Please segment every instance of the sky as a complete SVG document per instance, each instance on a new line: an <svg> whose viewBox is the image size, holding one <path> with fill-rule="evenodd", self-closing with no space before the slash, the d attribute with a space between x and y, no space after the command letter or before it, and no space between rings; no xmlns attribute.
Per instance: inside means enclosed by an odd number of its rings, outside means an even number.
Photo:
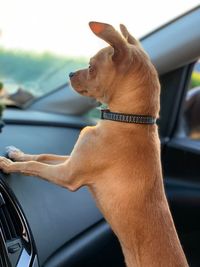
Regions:
<svg viewBox="0 0 200 267"><path fill-rule="evenodd" d="M200 0L168 0L164 1L160 0L140 0L136 1L124 0L59 0L0 0L0 47L4 47L12 49L17 49L41 52L48 51L61 55L80 56L88 57L93 55L98 50L106 45L105 42L96 37L90 30L88 26L88 21L99 21L109 23L118 28L120 23L125 24L131 33L137 38L145 35L145 34L195 6L200 4Z"/></svg>

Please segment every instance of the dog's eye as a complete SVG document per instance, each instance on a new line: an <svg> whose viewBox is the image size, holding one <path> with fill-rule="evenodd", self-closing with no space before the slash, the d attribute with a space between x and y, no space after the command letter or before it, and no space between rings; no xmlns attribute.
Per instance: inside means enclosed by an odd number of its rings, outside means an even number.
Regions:
<svg viewBox="0 0 200 267"><path fill-rule="evenodd" d="M88 68L90 73L92 73L94 71L94 67L90 65L89 66Z"/></svg>

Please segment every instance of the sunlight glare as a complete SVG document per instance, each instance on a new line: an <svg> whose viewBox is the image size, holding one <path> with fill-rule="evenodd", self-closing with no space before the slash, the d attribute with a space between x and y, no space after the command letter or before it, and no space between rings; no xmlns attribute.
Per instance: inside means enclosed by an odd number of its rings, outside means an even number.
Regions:
<svg viewBox="0 0 200 267"><path fill-rule="evenodd" d="M46 51L50 51L58 54L62 54L74 56L91 56L100 48L105 46L105 42L95 37L91 32L88 26L88 22L92 20L106 22L111 24L118 28L119 23L124 23L132 34L138 38L157 27L198 4L198 0L182 1L175 1L169 0L164 2L156 0L148 1L132 1L128 0L118 1L108 1L104 0L98 1L90 0L78 1L54 0L50 1L44 0L36 0L32 1L24 0L0 0L1 17L0 18L0 46L8 48L31 50L42 52Z"/></svg>

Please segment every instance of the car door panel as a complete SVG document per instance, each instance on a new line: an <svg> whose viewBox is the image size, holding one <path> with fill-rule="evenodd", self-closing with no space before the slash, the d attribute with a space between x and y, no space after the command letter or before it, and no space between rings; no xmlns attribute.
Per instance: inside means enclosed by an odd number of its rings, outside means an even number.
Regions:
<svg viewBox="0 0 200 267"><path fill-rule="evenodd" d="M199 167L200 157L200 142L184 137L173 137L167 144L164 151L163 160L163 166L165 186L170 207L177 231L190 266L195 267L199 266L200 260L199 252L200 234L200 171Z"/></svg>

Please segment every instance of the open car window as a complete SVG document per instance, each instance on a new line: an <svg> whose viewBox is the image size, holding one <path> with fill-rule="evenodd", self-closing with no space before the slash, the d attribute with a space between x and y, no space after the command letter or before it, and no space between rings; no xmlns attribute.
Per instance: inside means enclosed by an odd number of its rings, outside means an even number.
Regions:
<svg viewBox="0 0 200 267"><path fill-rule="evenodd" d="M130 8L133 3L129 0L125 0L122 6L121 2L107 1L103 0L97 9L96 3L89 0L82 2L77 2L61 0L60 2L54 0L50 2L46 0L40 1L30 1L22 0L16 1L8 0L1 3L0 32L0 82L3 83L3 90L1 90L1 96L6 98L6 104L25 108L31 104L33 100L45 95L68 82L68 76L69 72L88 66L89 59L101 48L106 46L106 43L94 37L87 24L91 20L95 20L107 22L117 27L120 23L124 23L137 39L151 31L195 6L199 2L196 0L192 0L187 3L162 3L158 1L151 2L141 1L137 3L134 8ZM151 7L155 4L155 8Z"/></svg>
<svg viewBox="0 0 200 267"><path fill-rule="evenodd" d="M77 58L73 59L69 57L65 56L58 56L51 53L42 53L40 54L36 52L24 51L7 50L6 48L1 48L0 51L1 55L0 60L0 80L2 84L1 97L5 97L7 100L5 101L7 105L15 105L21 107L25 106L30 103L36 98L40 97L56 89L62 85L66 84L68 80L68 73L74 68L81 68L87 65L86 59L81 58Z"/></svg>

